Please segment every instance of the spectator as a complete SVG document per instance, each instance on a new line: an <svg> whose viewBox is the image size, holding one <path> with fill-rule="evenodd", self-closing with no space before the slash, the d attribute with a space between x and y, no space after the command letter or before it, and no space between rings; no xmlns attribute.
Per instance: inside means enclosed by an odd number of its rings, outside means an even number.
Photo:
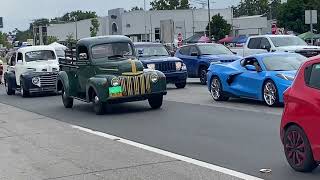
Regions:
<svg viewBox="0 0 320 180"><path fill-rule="evenodd" d="M3 68L3 62L4 61L0 60L0 84L2 84Z"/></svg>

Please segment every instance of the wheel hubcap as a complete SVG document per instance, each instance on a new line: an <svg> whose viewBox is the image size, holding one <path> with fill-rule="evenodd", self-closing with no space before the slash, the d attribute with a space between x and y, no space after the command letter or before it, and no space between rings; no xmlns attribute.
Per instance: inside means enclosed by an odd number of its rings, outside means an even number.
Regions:
<svg viewBox="0 0 320 180"><path fill-rule="evenodd" d="M296 131L291 131L293 132L289 132L286 138L285 151L289 160L296 166L301 166L306 158L306 154L305 143L300 133Z"/></svg>
<svg viewBox="0 0 320 180"><path fill-rule="evenodd" d="M276 101L276 97L277 99L276 95L277 91L273 83L269 82L265 85L264 90L264 98L265 102L269 105L273 105Z"/></svg>
<svg viewBox="0 0 320 180"><path fill-rule="evenodd" d="M98 104L99 102L99 98L100 97L96 96L94 98L94 104Z"/></svg>
<svg viewBox="0 0 320 180"><path fill-rule="evenodd" d="M212 81L211 88L211 94L214 99L219 99L220 95L220 83L218 79L214 78Z"/></svg>

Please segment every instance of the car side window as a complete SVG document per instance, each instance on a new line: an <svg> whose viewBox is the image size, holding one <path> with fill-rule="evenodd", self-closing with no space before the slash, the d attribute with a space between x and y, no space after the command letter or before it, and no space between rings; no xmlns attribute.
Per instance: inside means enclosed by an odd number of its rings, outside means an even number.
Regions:
<svg viewBox="0 0 320 180"><path fill-rule="evenodd" d="M87 47L83 46L79 46L78 49L78 59L82 61L86 61L90 59L88 58L89 56Z"/></svg>
<svg viewBox="0 0 320 180"><path fill-rule="evenodd" d="M248 44L248 48L251 49L260 49L260 46L261 38L251 38Z"/></svg>
<svg viewBox="0 0 320 180"><path fill-rule="evenodd" d="M188 46L184 47L182 47L179 52L181 53L179 54L185 55L189 55L190 47Z"/></svg>
<svg viewBox="0 0 320 180"><path fill-rule="evenodd" d="M257 71L262 71L262 69L257 59L253 58L247 58L245 59L240 62L243 67L245 67L247 65L251 65L255 66Z"/></svg>
<svg viewBox="0 0 320 180"><path fill-rule="evenodd" d="M22 63L23 59L23 54L19 52L17 57L17 61L21 61Z"/></svg>
<svg viewBox="0 0 320 180"><path fill-rule="evenodd" d="M313 88L320 89L320 64L315 64L311 66L310 66L305 69L305 80L307 85Z"/></svg>
<svg viewBox="0 0 320 180"><path fill-rule="evenodd" d="M197 50L196 46L191 46L190 49L189 54L187 55L191 56L192 53L196 53L199 54L198 49Z"/></svg>
<svg viewBox="0 0 320 180"><path fill-rule="evenodd" d="M260 47L259 49L266 49L267 47L271 47L271 46L267 38L261 38Z"/></svg>
<svg viewBox="0 0 320 180"><path fill-rule="evenodd" d="M11 56L9 65L11 66L15 66L16 64L16 54L15 53Z"/></svg>

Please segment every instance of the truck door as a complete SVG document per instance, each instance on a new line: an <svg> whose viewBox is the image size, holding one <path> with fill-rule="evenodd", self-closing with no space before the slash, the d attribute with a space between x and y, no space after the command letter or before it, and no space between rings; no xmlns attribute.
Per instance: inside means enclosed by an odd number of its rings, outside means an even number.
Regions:
<svg viewBox="0 0 320 180"><path fill-rule="evenodd" d="M20 78L21 74L25 72L24 64L23 55L21 52L18 52L16 56L16 58L15 63L16 61L15 68L16 83L19 87L20 85Z"/></svg>
<svg viewBox="0 0 320 180"><path fill-rule="evenodd" d="M266 44L265 41L269 41L265 38L260 37L256 37L254 38L250 38L248 43L247 45L247 49L245 49L244 54L244 56L249 56L249 55L265 53L268 51L266 49L262 49L262 47L261 42L265 44Z"/></svg>
<svg viewBox="0 0 320 180"><path fill-rule="evenodd" d="M78 79L79 89L81 93L85 93L86 91L86 87L88 80L89 79L95 75L94 69L89 60L89 56L88 49L84 46L80 46L78 47L77 60L77 64L78 68L77 75Z"/></svg>

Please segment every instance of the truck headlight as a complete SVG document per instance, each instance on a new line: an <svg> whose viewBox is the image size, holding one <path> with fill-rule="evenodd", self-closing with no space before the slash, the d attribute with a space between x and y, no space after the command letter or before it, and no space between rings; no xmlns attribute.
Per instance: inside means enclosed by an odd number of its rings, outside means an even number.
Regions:
<svg viewBox="0 0 320 180"><path fill-rule="evenodd" d="M155 64L147 64L147 68L150 69L155 70Z"/></svg>
<svg viewBox="0 0 320 180"><path fill-rule="evenodd" d="M38 77L33 77L32 80L32 84L39 86L40 86L40 78Z"/></svg>
<svg viewBox="0 0 320 180"><path fill-rule="evenodd" d="M119 78L116 77L111 80L111 84L113 87L121 85L120 84L120 82Z"/></svg>
<svg viewBox="0 0 320 180"><path fill-rule="evenodd" d="M159 80L159 76L156 74L152 74L150 78L151 80L151 82L155 83Z"/></svg>

